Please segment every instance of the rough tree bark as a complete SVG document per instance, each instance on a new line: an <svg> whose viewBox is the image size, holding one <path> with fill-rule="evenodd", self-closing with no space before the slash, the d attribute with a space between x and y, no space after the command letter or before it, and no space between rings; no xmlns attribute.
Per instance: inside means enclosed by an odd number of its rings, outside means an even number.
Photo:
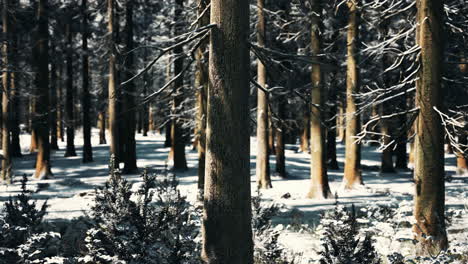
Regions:
<svg viewBox="0 0 468 264"><path fill-rule="evenodd" d="M261 89L257 89L257 146L256 169L257 184L259 188L268 189L272 187L271 183L269 163L269 125L268 112L269 108L268 101L268 94ZM266 35L265 30L265 21L264 8L265 0L257 0L258 15L257 34L257 42L260 47L265 47L265 39ZM266 86L266 69L262 62L258 59L257 62L257 81L259 85L265 88Z"/></svg>
<svg viewBox="0 0 468 264"><path fill-rule="evenodd" d="M76 152L74 142L75 133L74 106L74 98L73 75L73 58L72 17L70 13L66 26L66 34L67 40L66 55L67 73L66 96L65 108L66 114L66 133L67 143L66 147L65 156L66 157L76 156Z"/></svg>
<svg viewBox="0 0 468 264"><path fill-rule="evenodd" d="M33 126L37 134L37 143L38 149L35 172L33 178L40 179L48 178L52 175L50 163L49 125L49 94L48 63L48 27L47 0L39 0L37 13L38 25L38 45L37 52L38 56L37 67L37 104L35 108L36 111Z"/></svg>
<svg viewBox="0 0 468 264"><path fill-rule="evenodd" d="M357 62L357 54L356 54L358 34L358 12L357 7L358 1L348 0L347 3L349 10L347 38L347 73L346 84L347 88L346 95L347 99L346 114L346 128L345 163L344 176L345 188L350 189L354 188L354 185L363 184L360 165L361 154L360 151L360 144L355 143L354 137L359 133L360 127L360 118L357 109L355 94L359 93L359 72Z"/></svg>
<svg viewBox="0 0 468 264"><path fill-rule="evenodd" d="M209 264L253 264L253 248L251 218L250 155L249 124L249 50L248 46L249 26L249 0L211 0L211 23L218 25L212 29L210 39L209 72L208 117L207 122L205 187L204 200L204 214L202 228L203 239L202 256L205 262Z"/></svg>
<svg viewBox="0 0 468 264"><path fill-rule="evenodd" d="M83 149L83 156L82 160L84 163L93 161L93 155L91 141L91 128L90 111L91 107L90 103L89 80L88 38L88 21L87 4L87 0L82 0L81 8L82 22L82 53L83 51L82 60L82 79L83 85L82 90L83 128L83 138L84 142Z"/></svg>
<svg viewBox="0 0 468 264"><path fill-rule="evenodd" d="M309 191L307 195L308 198L320 198L318 199L329 198L332 196L328 182L325 146L325 130L322 124L324 117L323 113L326 106L322 71L319 64L312 65L311 80L311 105L310 114L311 118L310 125L310 150L311 154L310 165L310 171L311 183ZM321 52L321 39L320 35L322 6L321 0L313 0L311 3L312 12L311 19L311 56L318 56Z"/></svg>
<svg viewBox="0 0 468 264"><path fill-rule="evenodd" d="M420 59L421 67L418 73L419 77L416 83L416 105L420 110L415 125L416 134L414 146L415 150L414 157L415 202L414 215L416 222L413 227L416 238L419 242L416 247L419 255L435 255L446 249L448 245L444 214L445 206L444 161L444 132L439 115L433 108L441 109L443 97L441 86L442 79L443 27L443 0L417 0L417 21L416 38L421 50Z"/></svg>

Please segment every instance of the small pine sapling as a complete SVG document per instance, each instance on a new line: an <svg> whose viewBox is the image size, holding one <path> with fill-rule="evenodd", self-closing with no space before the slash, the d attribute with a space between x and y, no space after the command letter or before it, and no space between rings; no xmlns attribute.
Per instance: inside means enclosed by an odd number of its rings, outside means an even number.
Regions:
<svg viewBox="0 0 468 264"><path fill-rule="evenodd" d="M335 208L332 212L326 213L322 221L324 222L325 230L322 239L323 251L319 253L321 254L320 264L344 264L359 263L374 264L381 263L380 259L372 243L372 239L370 234L367 234L363 237L359 235L359 227L356 218L356 214L354 204L350 211L346 208L338 205L338 200L336 200Z"/></svg>

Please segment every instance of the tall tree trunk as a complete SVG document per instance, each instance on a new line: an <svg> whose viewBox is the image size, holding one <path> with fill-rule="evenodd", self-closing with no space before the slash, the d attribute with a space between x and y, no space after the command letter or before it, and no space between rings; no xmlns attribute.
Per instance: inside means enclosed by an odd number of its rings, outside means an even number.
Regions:
<svg viewBox="0 0 468 264"><path fill-rule="evenodd" d="M308 107L304 107L304 111L305 113L303 117L303 122L302 129L300 137L300 151L303 152L308 153L310 148L309 139L310 141L310 108L308 103L307 106Z"/></svg>
<svg viewBox="0 0 468 264"><path fill-rule="evenodd" d="M82 0L81 10L82 20L82 53L83 51L82 60L82 70L83 92L82 96L83 122L83 138L84 142L83 149L83 157L82 161L85 163L93 161L93 157L91 141L91 128L90 111L91 107L90 103L89 80L89 70L88 47L88 21L87 4L87 0Z"/></svg>
<svg viewBox="0 0 468 264"><path fill-rule="evenodd" d="M416 222L412 228L418 241L418 255L434 255L447 248L448 244L444 218L445 202L444 165L444 132L439 115L433 108L441 109L443 97L441 86L442 79L443 27L443 0L417 0L417 27L416 32L417 42L421 49L420 60L421 66L416 83L416 105L420 110L416 122L415 154L414 159L415 200L414 215Z"/></svg>
<svg viewBox="0 0 468 264"><path fill-rule="evenodd" d="M276 163L275 170L278 175L283 178L287 177L286 169L285 150L285 134L286 127L284 121L286 118L286 104L287 102L285 96L281 96L278 100L278 113L280 120L275 131L276 133L276 148L275 146L276 154Z"/></svg>
<svg viewBox="0 0 468 264"><path fill-rule="evenodd" d="M50 164L49 124L49 93L48 66L49 62L48 53L48 27L47 0L39 0L37 16L38 18L38 46L37 51L38 55L37 68L37 85L38 83L37 101L35 119L33 124L34 130L37 134L37 138L38 152L36 162L36 167L34 175L34 178L39 179L49 178L52 174Z"/></svg>
<svg viewBox="0 0 468 264"><path fill-rule="evenodd" d="M257 89L257 146L256 169L257 184L258 188L267 189L272 187L271 183L269 163L269 123L268 114L269 116L268 94L261 89ZM265 23L264 6L265 0L257 0L258 17L257 32L257 42L260 47L265 47L265 39L266 35L265 30ZM264 88L266 88L266 69L262 62L258 58L257 63L257 83Z"/></svg>
<svg viewBox="0 0 468 264"><path fill-rule="evenodd" d="M57 108L55 107L57 104L57 66L56 68L57 63L53 61L51 63L51 67L50 78L51 76L50 84L51 82L50 89L50 100L51 104L50 113L50 124L51 128L50 135L50 148L53 150L57 150L59 149L58 145L57 130L57 126L55 125L57 122ZM50 46L53 53L55 52L55 50L54 46Z"/></svg>
<svg viewBox="0 0 468 264"><path fill-rule="evenodd" d="M135 86L132 81L125 86L124 103L124 116L126 125L125 128L125 137L126 147L124 155L124 166L123 173L130 174L137 173L138 171L136 159L136 143L135 138L136 122L135 107L136 109L135 100ZM134 47L133 32L133 0L127 0L126 13L126 46L128 54L127 55L125 68L127 76L127 80L134 76L134 59L132 51Z"/></svg>
<svg viewBox="0 0 468 264"><path fill-rule="evenodd" d="M325 140L325 130L322 125L324 113L323 113L326 106L322 71L320 64L312 64L311 81L311 115L310 144L311 157L310 164L310 171L311 183L309 191L307 195L308 198L320 198L318 199L329 198L332 196L328 181L326 161ZM322 51L320 35L321 24L322 2L319 0L315 0L311 2L312 13L311 18L311 56L319 56Z"/></svg>
<svg viewBox="0 0 468 264"><path fill-rule="evenodd" d="M183 98L184 80L181 75L181 77L174 81L174 89L172 107L173 117L171 131L171 155L173 162L173 168L176 170L187 170L187 164L185 154L185 141L183 136L182 121L178 115L180 115ZM184 5L184 0L175 0L176 6L174 17L175 27L175 34L176 36L182 33L182 30L180 22ZM183 47L174 48L174 55L179 57L174 60L174 76L179 75L183 71L184 65L183 59L180 55L183 51Z"/></svg>
<svg viewBox="0 0 468 264"><path fill-rule="evenodd" d="M345 114L343 102L337 101L338 105L338 111L337 120L338 140L340 142L344 143L346 138L345 133L345 126L346 128L345 119Z"/></svg>
<svg viewBox="0 0 468 264"><path fill-rule="evenodd" d="M20 142L20 118L21 114L19 85L19 74L16 74L14 70L10 75L11 83L10 82L11 95L10 111L11 123L11 157L22 157ZM16 59L18 52L18 37L15 23L11 23L10 27L11 37L11 50L10 48L11 59L10 63L13 69L18 69L18 64ZM13 7L10 12L11 16L16 19L16 9L18 6L18 0L12 0Z"/></svg>
<svg viewBox="0 0 468 264"><path fill-rule="evenodd" d="M208 44L208 40L205 40L199 47L196 54L197 66L196 64L197 70L195 78L195 86L197 90L197 105L196 132L198 140L197 148L198 152L198 181L199 199L203 199L203 193L205 181L205 166L206 144L206 130L207 108L208 77L208 55L207 50ZM209 12L203 13L209 4L210 0L198 0L198 16L203 15L199 22L199 27L207 26L210 22L210 16Z"/></svg>
<svg viewBox="0 0 468 264"><path fill-rule="evenodd" d="M10 16L10 0L3 0L2 16L3 40L4 38L2 54L4 67L3 70L2 109L2 145L3 155L1 173L1 178L2 182L9 184L11 183L11 165L10 132L9 125L10 127L10 121L9 119L11 83L12 82L11 75L12 70L11 67L11 53L10 48L12 37L11 39L10 25L12 24Z"/></svg>
<svg viewBox="0 0 468 264"><path fill-rule="evenodd" d="M118 167L120 160L118 148L119 142L119 125L117 120L118 108L117 110L118 98L118 93L116 85L116 57L114 33L114 0L107 0L108 23L109 45L109 50L110 54L109 59L109 70L108 93L108 111L109 125L110 147L110 153L114 158L116 162L114 164Z"/></svg>
<svg viewBox="0 0 468 264"><path fill-rule="evenodd" d="M337 114L337 94L335 83L333 80L329 92L329 97L331 102L332 102L328 112L329 117L328 118L328 126L326 139L327 149L327 165L329 169L338 171L339 167L337 159L337 154L336 143L337 137L336 132L338 128L337 123L337 119L339 118ZM335 71L331 77L332 79L337 75Z"/></svg>
<svg viewBox="0 0 468 264"><path fill-rule="evenodd" d="M66 61L67 65L67 74L66 97L65 109L66 111L66 129L67 143L66 147L65 156L66 157L76 156L74 141L75 133L74 104L74 98L73 75L73 53L72 22L72 18L70 14L68 20L66 27L67 47L66 49L67 55Z"/></svg>
<svg viewBox="0 0 468 264"><path fill-rule="evenodd" d="M382 139L385 149L383 149L381 157L381 173L391 173L395 172L393 164L393 146L392 141L391 124L390 120L386 119L382 119L380 129L381 129ZM380 112L382 116L387 115L387 110L391 106L384 101L381 106Z"/></svg>
<svg viewBox="0 0 468 264"><path fill-rule="evenodd" d="M253 246L251 220L250 154L249 121L249 50L248 46L249 26L249 0L211 0L211 23L218 25L212 29L210 38L209 73L208 117L207 122L205 187L204 202L204 214L202 228L203 240L202 257L207 264L253 264Z"/></svg>
<svg viewBox="0 0 468 264"><path fill-rule="evenodd" d="M348 0L347 2L349 10L347 41L347 78L346 80L347 86L346 127L346 139L344 179L346 189L352 189L357 184L363 184L360 165L361 154L360 151L360 144L354 142L354 137L360 132L360 118L357 109L356 99L354 95L359 92L359 75L357 63L357 56L356 52L358 39L358 18L357 1Z"/></svg>
<svg viewBox="0 0 468 264"><path fill-rule="evenodd" d="M408 132L404 131L403 132L399 132L399 135L397 139L397 145L395 151L396 158L395 163L395 168L404 170L408 168L407 146L408 136L407 138L407 133ZM407 98L406 94L399 99L399 103L401 107L401 109L407 109ZM406 115L400 115L398 119L398 122L400 126L405 127L406 121L407 123L407 119Z"/></svg>
<svg viewBox="0 0 468 264"><path fill-rule="evenodd" d="M60 62L58 69L58 74L57 81L58 79L57 96L57 102L56 106L57 112L57 125L56 123L57 131L57 137L61 139L59 140L64 143L64 135L63 114L63 66Z"/></svg>

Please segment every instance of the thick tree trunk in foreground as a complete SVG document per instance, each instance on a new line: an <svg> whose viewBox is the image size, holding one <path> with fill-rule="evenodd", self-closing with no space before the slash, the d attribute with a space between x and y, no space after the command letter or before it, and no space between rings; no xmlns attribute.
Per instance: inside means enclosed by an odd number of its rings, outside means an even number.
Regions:
<svg viewBox="0 0 468 264"><path fill-rule="evenodd" d="M202 227L203 241L202 257L207 264L253 264L253 246L251 220L250 156L249 123L249 50L248 46L249 26L249 0L212 0L211 5L211 22L218 26L212 30L210 38L209 77L210 83L208 99L207 137L206 146L206 176L204 200L204 214Z"/></svg>
<svg viewBox="0 0 468 264"><path fill-rule="evenodd" d="M66 148L65 157L76 156L76 152L74 142L75 133L74 104L74 98L73 75L73 57L72 28L72 20L71 15L69 15L68 22L66 26L67 46L67 56L66 60L67 66L67 74L66 97L65 109L66 111L66 129L67 143Z"/></svg>
<svg viewBox="0 0 468 264"><path fill-rule="evenodd" d="M197 148L198 152L198 181L199 199L203 198L204 185L205 181L205 168L206 146L206 131L207 109L207 97L209 80L208 71L208 55L207 50L208 44L208 40L205 40L200 46L197 51L196 55L197 65L196 63L197 71L195 77L195 86L197 90L197 107L198 105L196 121L196 136L198 140ZM200 16L209 4L210 0L198 0L198 15ZM198 25L201 27L208 25L210 22L210 15L207 11L200 20Z"/></svg>
<svg viewBox="0 0 468 264"><path fill-rule="evenodd" d="M91 107L90 102L91 96L89 90L89 70L88 47L88 21L87 4L87 0L82 0L81 10L83 22L82 27L82 49L83 53L82 58L82 70L83 92L82 96L83 122L83 138L84 142L83 149L83 156L82 160L84 163L93 161L93 157L91 141L91 128L90 111Z"/></svg>
<svg viewBox="0 0 468 264"><path fill-rule="evenodd" d="M119 152L119 126L117 118L118 112L118 94L116 85L116 61L114 31L114 0L107 0L108 23L109 45L110 52L109 61L109 70L108 93L108 109L110 146L110 154L114 156L116 162L114 163L117 167L120 161Z"/></svg>
<svg viewBox="0 0 468 264"><path fill-rule="evenodd" d="M135 86L133 82L129 82L124 88L125 93L124 96L124 116L126 125L125 128L125 142L126 147L124 155L124 167L123 172L127 174L137 173L138 169L136 159L136 144L135 137L136 123ZM127 0L126 13L126 47L128 54L126 58L126 62L125 67L127 75L127 80L134 76L134 57L132 51L134 47L133 32L133 0Z"/></svg>
<svg viewBox="0 0 468 264"><path fill-rule="evenodd" d="M416 222L413 228L416 238L419 242L417 246L419 255L435 255L446 249L448 245L444 214L445 206L444 163L444 132L440 118L434 107L440 110L442 106L443 94L441 88L442 77L443 29L443 0L417 0L417 42L421 48L419 78L416 83L416 106L420 108L415 127L416 131L414 161L415 199L414 215Z"/></svg>
<svg viewBox="0 0 468 264"><path fill-rule="evenodd" d="M324 99L324 92L323 77L321 67L319 64L312 65L311 80L311 110L310 149L311 153L310 166L310 171L311 183L309 191L307 195L308 198L328 198L332 196L328 182L325 146L325 130L322 125L326 103ZM320 36L322 5L320 0L311 1L313 13L311 19L312 23L311 28L311 56L318 56L321 52L321 41Z"/></svg>
<svg viewBox="0 0 468 264"><path fill-rule="evenodd" d="M353 96L359 92L359 76L357 62L357 56L356 52L358 39L358 14L356 2L350 0L346 3L348 4L349 12L347 38L347 80L346 78L347 87L346 98L347 96L346 117L346 141L344 178L345 188L350 189L354 188L355 185L363 184L361 172L360 159L361 159L360 148L360 144L356 143L354 137L360 132L360 118L357 112L356 98Z"/></svg>
<svg viewBox="0 0 468 264"><path fill-rule="evenodd" d="M183 99L184 80L182 76L174 82L173 106L172 107L173 115L171 131L171 150L170 156L173 161L173 168L176 170L187 170L187 164L185 154L185 143L182 126L182 120L177 115L181 113L180 109ZM175 12L174 20L176 25L175 28L175 35L182 34L182 29L180 23L183 7L184 9L184 0L175 0L177 6ZM180 57L174 60L174 76L176 76L183 71L184 65L183 58ZM174 48L174 54L177 56L183 52L183 47Z"/></svg>
<svg viewBox="0 0 468 264"><path fill-rule="evenodd" d="M1 178L2 182L9 184L11 183L11 169L10 142L9 115L11 83L12 83L11 74L11 53L10 48L12 37L11 39L10 25L12 24L10 20L10 0L3 0L2 16L3 38L4 38L2 50L3 64L4 65L2 78L3 84L2 91L2 124L3 122L2 131L2 142L3 158L1 162L2 166L1 171Z"/></svg>
<svg viewBox="0 0 468 264"><path fill-rule="evenodd" d="M39 179L49 178L52 175L50 167L50 155L49 132L49 99L48 60L48 25L47 0L39 0L37 17L38 15L38 42L37 81L37 95L36 116L33 126L37 134L37 140L38 150L34 178Z"/></svg>
<svg viewBox="0 0 468 264"><path fill-rule="evenodd" d="M268 104L268 94L261 89L257 89L257 146L256 169L256 173L258 188L267 189L272 187L270 178L269 157L269 143ZM258 15L257 34L257 42L260 47L265 47L265 25L264 6L265 0L257 0ZM265 67L259 59L257 61L257 81L260 86L266 88L266 71Z"/></svg>

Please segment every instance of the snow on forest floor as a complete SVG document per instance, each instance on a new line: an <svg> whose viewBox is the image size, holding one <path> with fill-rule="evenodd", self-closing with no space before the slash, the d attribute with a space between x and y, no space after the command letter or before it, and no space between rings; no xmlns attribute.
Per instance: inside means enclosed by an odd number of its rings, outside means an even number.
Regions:
<svg viewBox="0 0 468 264"><path fill-rule="evenodd" d="M364 213L367 207L385 206L395 208L397 213L395 217L400 218L396 229L386 222L378 222L374 224L375 238L377 242L376 249L384 255L392 252L409 253L411 249L412 195L414 187L411 170L395 173L383 174L379 172L380 154L374 147L362 147L363 178L365 186L358 190L348 191L342 188L344 153L344 145L338 144L338 158L340 170L329 170L329 179L332 192L338 195L340 204L347 206L353 204ZM309 155L305 153L297 153L295 145L288 145L286 152L288 179L273 176L272 181L273 189L262 190L262 198L266 201L278 204L281 208L279 215L273 219L273 223L281 233L279 240L284 247L301 256L302 263L310 263L318 258L318 253L321 249L319 235L320 225L320 214L326 210L333 209L335 200L313 200L305 198L309 187ZM60 150L52 153L52 170L55 177L51 179L28 182L28 188L34 191L33 198L40 200L48 200L49 205L47 219L51 220L70 219L83 215L84 211L88 210L93 199L94 188L102 185L107 180L109 155L108 145L98 145L98 130L93 130L92 142L93 146L94 162L85 164L81 163L82 140L81 133L77 132L75 142L78 156L64 158L65 142L59 142ZM446 175L452 179L446 183L446 202L448 214L454 216L452 223L448 228L449 240L453 249L468 251L468 175L455 175L456 163L454 155L446 154ZM164 135L151 134L147 137L137 134L138 168L148 167L150 171L165 169L169 148L163 147ZM179 188L189 201L196 203L197 189L197 152L187 145L186 151L189 170L183 173L178 173L177 177L180 183ZM31 176L34 171L35 154L28 154L30 135L21 135L21 141L24 157L13 160L14 171L17 176L25 174ZM19 176L13 185L0 187L0 204L20 190ZM251 139L251 171L252 193L256 194L255 163L255 138ZM139 181L139 175L127 175L130 181ZM275 157L271 156L271 167L274 172ZM281 198L288 193L289 198Z"/></svg>

